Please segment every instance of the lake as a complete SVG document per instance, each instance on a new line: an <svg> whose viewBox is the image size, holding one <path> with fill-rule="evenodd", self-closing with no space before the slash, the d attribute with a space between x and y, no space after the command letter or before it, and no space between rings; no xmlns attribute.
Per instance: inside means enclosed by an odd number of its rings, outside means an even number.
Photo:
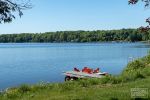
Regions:
<svg viewBox="0 0 150 100"><path fill-rule="evenodd" d="M96 68L99 67L102 71L107 72L113 74L119 74L124 69L128 62L134 59L142 57L146 55L150 47L150 45L149 44L139 43L21 43L10 43L4 44L6 43L1 43L0 46L0 89L4 89L8 87L16 86L27 83L28 84L34 84L38 82L44 81L45 82L63 82L64 80L64 76L61 72L71 70L75 67L81 69L85 66L88 66L92 68Z"/></svg>

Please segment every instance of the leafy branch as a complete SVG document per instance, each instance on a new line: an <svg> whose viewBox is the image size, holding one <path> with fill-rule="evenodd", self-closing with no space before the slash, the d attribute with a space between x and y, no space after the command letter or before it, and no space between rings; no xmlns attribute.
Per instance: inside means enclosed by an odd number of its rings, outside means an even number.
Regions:
<svg viewBox="0 0 150 100"><path fill-rule="evenodd" d="M0 0L0 23L5 22L3 23L10 22L14 19L15 19L15 12L19 12L18 13L20 17L24 14L23 13L22 11L26 9L31 9L32 7L31 3L30 5L30 0L26 1L21 1L20 4L18 0L17 2L14 0Z"/></svg>
<svg viewBox="0 0 150 100"><path fill-rule="evenodd" d="M150 0L133 0L129 0L128 3L133 5L138 3L140 1L143 3L144 3L145 8L146 7L149 7L150 5ZM145 27L141 26L139 29L143 32L148 32L150 29L150 17L146 19L146 23L147 23L149 24Z"/></svg>

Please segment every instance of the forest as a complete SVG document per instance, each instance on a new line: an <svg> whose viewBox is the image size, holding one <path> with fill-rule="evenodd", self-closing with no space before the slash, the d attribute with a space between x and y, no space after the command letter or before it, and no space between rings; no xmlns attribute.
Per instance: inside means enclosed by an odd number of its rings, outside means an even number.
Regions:
<svg viewBox="0 0 150 100"><path fill-rule="evenodd" d="M69 42L79 43L86 42L100 42L115 41L119 41L117 42L124 41L133 42L142 41L146 41L150 40L150 32L142 32L138 29L121 29L119 30L106 30L88 31L81 31L83 30L77 31L60 31L54 32L36 33L30 33L12 34L1 34L0 37L0 43L27 43L31 42L44 43L52 43Z"/></svg>

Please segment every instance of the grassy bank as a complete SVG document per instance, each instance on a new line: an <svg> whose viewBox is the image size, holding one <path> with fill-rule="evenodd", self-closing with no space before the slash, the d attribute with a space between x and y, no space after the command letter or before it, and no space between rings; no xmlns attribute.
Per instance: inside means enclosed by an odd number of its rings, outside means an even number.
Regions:
<svg viewBox="0 0 150 100"><path fill-rule="evenodd" d="M112 76L110 75L105 77L101 79L87 79L70 82L52 84L48 83L41 83L34 85L31 86L27 85L23 85L19 87L6 90L6 91L0 94L0 100L21 100L19 99L26 100L127 100L131 99L131 91L130 93L131 88L146 88L150 89L150 54L147 55L147 56L129 63L122 73L120 75L116 76ZM150 97L150 93L149 91L149 95Z"/></svg>
<svg viewBox="0 0 150 100"><path fill-rule="evenodd" d="M9 100L7 99L14 100L53 100L118 100L130 100L131 96L130 95L130 89L139 87L142 88L149 88L150 90L150 84L149 86L150 81L150 77L148 77L148 78L131 82L120 84L99 84L93 83L91 84L74 82L61 84L56 84L50 85L52 84L46 84L43 86L38 85L36 86L22 86L16 89L13 89L8 91L0 97L1 99L2 100Z"/></svg>

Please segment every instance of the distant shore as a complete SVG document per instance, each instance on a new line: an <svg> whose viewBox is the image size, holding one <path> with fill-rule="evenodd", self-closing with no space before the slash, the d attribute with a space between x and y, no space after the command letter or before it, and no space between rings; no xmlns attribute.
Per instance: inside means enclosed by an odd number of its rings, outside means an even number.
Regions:
<svg viewBox="0 0 150 100"><path fill-rule="evenodd" d="M103 42L115 41L116 42L133 42L146 41L150 40L150 33L142 33L137 29L121 29L119 30L105 30L87 31L81 31L83 30L77 31L60 31L54 32L36 33L29 33L11 34L1 34L0 37L0 43L69 43L80 43Z"/></svg>

